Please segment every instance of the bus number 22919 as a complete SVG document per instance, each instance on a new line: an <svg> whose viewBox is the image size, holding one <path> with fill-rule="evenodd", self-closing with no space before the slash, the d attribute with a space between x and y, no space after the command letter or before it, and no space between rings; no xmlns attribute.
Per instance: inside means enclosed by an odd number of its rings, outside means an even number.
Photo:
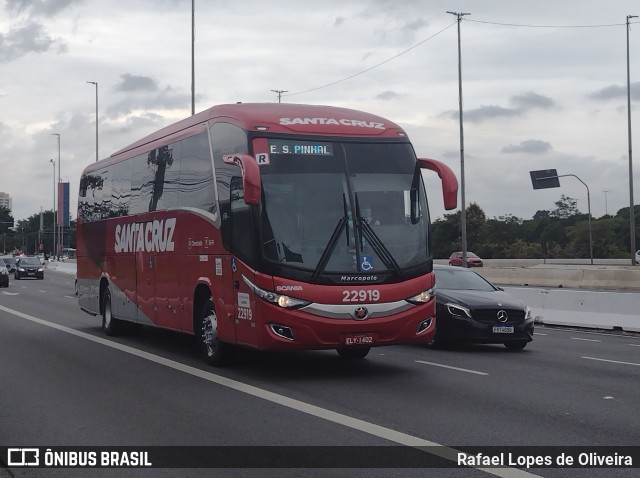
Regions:
<svg viewBox="0 0 640 478"><path fill-rule="evenodd" d="M343 297L342 302L377 302L380 298L380 294L379 290L342 290Z"/></svg>

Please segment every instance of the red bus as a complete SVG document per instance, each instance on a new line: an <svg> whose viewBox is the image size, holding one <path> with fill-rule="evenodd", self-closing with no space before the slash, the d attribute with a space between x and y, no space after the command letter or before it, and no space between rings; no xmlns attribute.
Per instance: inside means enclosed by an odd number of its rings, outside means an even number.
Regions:
<svg viewBox="0 0 640 478"><path fill-rule="evenodd" d="M195 335L205 358L212 366L225 362L235 345L267 350L336 349L343 358L363 358L373 346L430 342L435 332L435 311L433 261L430 245L428 207L421 169L434 170L441 178L445 209L454 209L457 201L457 181L451 169L439 161L417 158L407 135L398 125L378 116L344 108L287 104L233 104L216 106L160 130L85 168L80 179L77 224L77 277L79 306L88 313L102 318L102 327L109 336L123 332L133 325L151 325Z"/></svg>

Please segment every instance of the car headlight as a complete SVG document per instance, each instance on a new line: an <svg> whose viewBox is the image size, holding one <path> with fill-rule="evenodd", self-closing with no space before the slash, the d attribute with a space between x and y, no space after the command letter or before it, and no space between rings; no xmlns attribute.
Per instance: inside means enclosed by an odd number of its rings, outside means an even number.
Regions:
<svg viewBox="0 0 640 478"><path fill-rule="evenodd" d="M430 289L423 291L416 295L405 300L413 304L417 304L426 303L433 299L435 295L435 288L430 288Z"/></svg>
<svg viewBox="0 0 640 478"><path fill-rule="evenodd" d="M244 276L243 277L244 281L258 297L265 301L284 308L291 309L297 309L308 305L310 302L263 289L257 286Z"/></svg>
<svg viewBox="0 0 640 478"><path fill-rule="evenodd" d="M525 320L528 320L532 318L532 311L530 307L528 306L526 306L525 313Z"/></svg>
<svg viewBox="0 0 640 478"><path fill-rule="evenodd" d="M1 270L0 268L0 274L4 275L8 275L8 270L6 268L2 268Z"/></svg>
<svg viewBox="0 0 640 478"><path fill-rule="evenodd" d="M444 306L446 306L449 313L453 316L472 318L471 312L469 308L456 304L452 303L448 303Z"/></svg>
<svg viewBox="0 0 640 478"><path fill-rule="evenodd" d="M44 268L40 268L39 267L38 272L43 272L44 270Z"/></svg>
<svg viewBox="0 0 640 478"><path fill-rule="evenodd" d="M18 271L23 272L25 271L25 269L21 267L20 268L19 266Z"/></svg>

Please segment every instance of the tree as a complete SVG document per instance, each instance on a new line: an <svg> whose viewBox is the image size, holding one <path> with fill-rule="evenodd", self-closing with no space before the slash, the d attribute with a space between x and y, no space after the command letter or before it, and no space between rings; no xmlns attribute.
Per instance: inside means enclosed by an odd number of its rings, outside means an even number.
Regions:
<svg viewBox="0 0 640 478"><path fill-rule="evenodd" d="M561 199L555 202L556 209L551 212L550 215L557 218L564 219L568 218L575 215L579 214L577 207L577 200L573 198L566 196L562 193Z"/></svg>
<svg viewBox="0 0 640 478"><path fill-rule="evenodd" d="M3 206L0 206L0 234L6 234L10 229L14 227L14 219L9 209Z"/></svg>

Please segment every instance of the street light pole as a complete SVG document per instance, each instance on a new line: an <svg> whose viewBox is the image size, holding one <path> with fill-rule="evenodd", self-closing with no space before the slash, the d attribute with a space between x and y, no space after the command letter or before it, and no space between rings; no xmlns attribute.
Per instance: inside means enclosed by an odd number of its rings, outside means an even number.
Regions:
<svg viewBox="0 0 640 478"><path fill-rule="evenodd" d="M457 16L458 50L458 66L459 100L459 120L460 142L460 158L461 168L460 181L461 203L461 225L462 259L462 266L467 268L467 242L466 219L465 179L464 160L464 145L463 120L462 78L461 45L460 24L463 16L471 14L447 11L447 13Z"/></svg>
<svg viewBox="0 0 640 478"><path fill-rule="evenodd" d="M192 102L191 113L193 116L195 113L195 0L192 0L192 23L191 27L192 31L191 46L191 74L192 78L191 87L191 98Z"/></svg>
<svg viewBox="0 0 640 478"><path fill-rule="evenodd" d="M96 145L96 161L97 163L99 158L98 153L98 99L98 82L92 81L87 81L88 84L91 84L95 85L95 125L96 137L95 141Z"/></svg>
<svg viewBox="0 0 640 478"><path fill-rule="evenodd" d="M604 190L605 200L605 215L608 215L608 210L607 193L609 192L608 190Z"/></svg>
<svg viewBox="0 0 640 478"><path fill-rule="evenodd" d="M53 247L52 253L55 258L56 240L56 227L57 229L56 220L56 203L55 182L56 184L55 177L55 167L56 163L54 159L49 159L53 166L53 208L52 229L53 237L52 244L52 249Z"/></svg>
<svg viewBox="0 0 640 478"><path fill-rule="evenodd" d="M628 147L629 173L630 215L630 237L631 259L631 264L635 266L635 253L636 249L635 232L635 211L633 187L632 145L631 116L630 74L629 49L629 20L632 18L636 18L639 16L631 15L627 15L626 20L626 49L627 71L627 99L628 121Z"/></svg>
<svg viewBox="0 0 640 478"><path fill-rule="evenodd" d="M60 227L61 220L60 215L62 211L58 210L57 219L57 223L56 227L58 227L58 238L57 236L58 241L56 244L56 251L55 253L58 260L60 259L60 250L57 243L63 244L62 235L63 233L61 225ZM60 134L56 133L51 134L57 136L58 144L58 186L61 181L61 166L60 143Z"/></svg>

